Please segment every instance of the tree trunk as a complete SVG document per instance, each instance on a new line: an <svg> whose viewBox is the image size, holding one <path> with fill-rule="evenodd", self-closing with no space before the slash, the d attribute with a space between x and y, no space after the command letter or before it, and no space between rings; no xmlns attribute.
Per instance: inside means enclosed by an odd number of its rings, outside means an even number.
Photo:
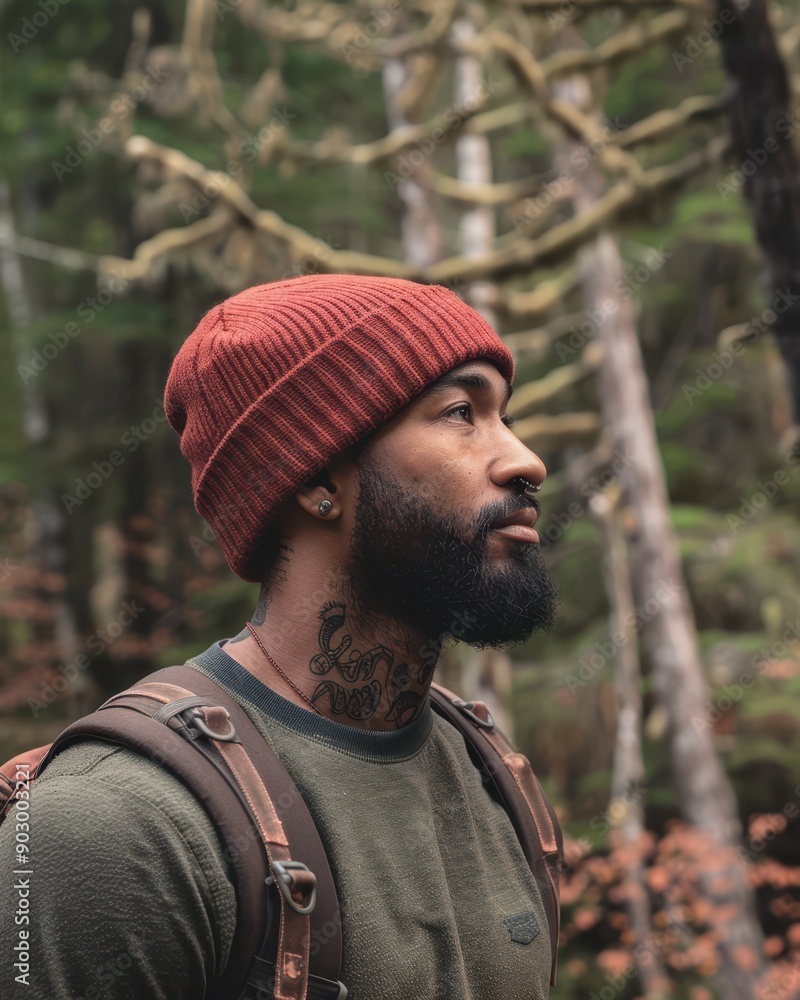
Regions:
<svg viewBox="0 0 800 1000"><path fill-rule="evenodd" d="M708 857L699 874L704 891L716 910L715 930L718 935L726 1000L748 1000L754 996L762 968L763 943L754 911L753 895L737 851L741 833L734 794L714 748L712 726L706 721L707 690L700 661L692 612L681 574L676 541L669 517L668 500L636 329L633 303L621 293L623 271L615 241L606 233L578 255L585 284L587 308L609 314L596 333L603 349L599 375L604 422L612 429L617 450L631 459L621 474L637 524L637 596L639 608L647 614L654 689L670 720L670 748L676 785L683 815L706 836ZM584 194L580 207L585 209L592 199ZM609 288L615 308L610 320Z"/></svg>
<svg viewBox="0 0 800 1000"><path fill-rule="evenodd" d="M53 593L51 580L53 575L66 573L67 558L64 538L65 520L62 507L56 503L50 491L40 490L31 500L35 528L31 559L45 584L33 595L52 610L52 622L33 639L46 650L48 642L52 642L56 656L64 663L72 663L77 652L78 640L75 618L72 607L57 591ZM15 334L17 353L21 365L30 365L30 353L25 332L35 316L18 255L9 247L16 233L8 183L5 178L0 178L0 282L8 302L10 325ZM33 447L49 433L49 420L46 407L35 379L23 380L23 434ZM86 680L82 673L70 683L67 695L79 710L85 693ZM38 662L45 662L50 658L46 655L38 655Z"/></svg>
<svg viewBox="0 0 800 1000"><path fill-rule="evenodd" d="M738 196L740 185L752 208L755 228L764 261L763 285L768 301L766 320L772 327L788 370L795 425L800 421L800 184L798 178L798 163L791 140L797 129L797 116L789 106L791 91L785 67L768 18L767 0L752 0L746 5L737 4L732 22L728 0L717 0L718 12L727 11L719 37L725 69L732 87L727 102L734 152L738 161L736 167L717 186L723 198ZM771 308L775 320L768 319Z"/></svg>
<svg viewBox="0 0 800 1000"><path fill-rule="evenodd" d="M397 187L397 193L404 204L402 231L404 255L407 262L419 268L426 268L442 258L444 251L444 239L436 203L436 195L430 182L432 175L432 165L426 153L420 149L414 149L413 154L426 157L423 162L415 168L412 175L401 180ZM388 58L383 66L383 83L388 124L391 132L407 127L409 123L401 109L400 95L410 78L410 72L407 60L402 58Z"/></svg>
<svg viewBox="0 0 800 1000"><path fill-rule="evenodd" d="M754 896L738 851L742 832L733 790L715 750L712 727L705 718L708 693L700 659L693 614L681 573L676 540L669 517L669 506L648 387L637 334L635 304L624 291L623 266L615 239L605 231L577 253L587 312L602 317L594 334L602 349L598 376L604 427L608 428L616 452L627 458L619 479L637 526L633 589L639 610L648 616L647 635L655 694L667 712L672 765L682 813L705 839L705 856L697 873L705 895L712 904L721 962L720 975L726 1000L752 1000L764 971L762 934L755 915ZM564 142L556 158L558 166L573 174L575 211L578 215L591 211L603 189L603 180L593 163L577 172L570 169L570 154L578 148L574 141ZM576 76L557 84L561 96L586 110L592 106L593 97L587 79Z"/></svg>
<svg viewBox="0 0 800 1000"><path fill-rule="evenodd" d="M513 720L508 708L511 693L512 667L510 658L505 651L488 649L481 651L472 651L464 663L461 687L468 697L475 697L485 702L499 727L513 741ZM489 185L493 179L491 148L489 138L485 134L461 132L455 143L456 172L459 181L466 184ZM492 251L496 233L495 209L491 206L476 204L462 213L459 225L460 250L466 258L480 258ZM474 55L462 54L456 58L454 68L454 101L456 106L469 106L481 86L480 62ZM491 304L493 288L490 282L470 282L463 290L463 297L491 325L496 328L498 320ZM476 36L475 24L466 15L455 20L451 28L451 35L457 51L464 51Z"/></svg>
<svg viewBox="0 0 800 1000"><path fill-rule="evenodd" d="M606 558L606 588L611 609L609 630L614 639L615 655L614 670L617 713L617 723L612 775L611 800L608 809L611 846L622 850L627 861L623 884L626 912L637 943L642 944L652 939L651 909L645 883L643 851L646 847L644 820L645 773L641 734L642 720L640 664L634 625L635 613L626 542L620 522L619 489L614 487L605 494L597 494L590 500L589 508L604 537ZM651 998L669 995L669 981L658 951L652 948L637 948L634 953L640 979L646 996Z"/></svg>

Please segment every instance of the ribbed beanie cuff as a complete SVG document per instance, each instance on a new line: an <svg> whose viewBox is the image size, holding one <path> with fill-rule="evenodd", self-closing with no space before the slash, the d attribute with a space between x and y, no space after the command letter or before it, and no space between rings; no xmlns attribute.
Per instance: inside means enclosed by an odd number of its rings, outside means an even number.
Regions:
<svg viewBox="0 0 800 1000"><path fill-rule="evenodd" d="M481 316L446 288L396 279L341 275L310 275L249 288L213 308L184 343L173 363L166 385L165 408L168 420L181 437L181 451L191 465L195 506L212 528L233 571L253 583L262 577L260 544L283 504L309 479L346 448L394 416L434 380L461 363L478 358L494 361L507 379L513 382L514 362L508 348Z"/></svg>

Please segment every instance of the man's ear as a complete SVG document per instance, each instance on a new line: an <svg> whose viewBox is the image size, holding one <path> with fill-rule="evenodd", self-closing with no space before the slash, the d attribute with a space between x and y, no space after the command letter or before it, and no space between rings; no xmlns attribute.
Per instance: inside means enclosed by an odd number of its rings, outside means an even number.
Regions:
<svg viewBox="0 0 800 1000"><path fill-rule="evenodd" d="M307 481L296 493L296 500L305 511L315 517L326 520L335 520L341 513L341 505L340 500L342 493L336 481L338 477L335 470L328 466ZM325 501L323 508L319 507Z"/></svg>
<svg viewBox="0 0 800 1000"><path fill-rule="evenodd" d="M305 511L322 520L334 520L341 516L343 505L352 499L351 495L356 477L356 462L366 444L366 437L350 446L330 461L328 465L308 480L296 493L296 500ZM331 504L330 509L325 504L321 511L319 506L325 500Z"/></svg>

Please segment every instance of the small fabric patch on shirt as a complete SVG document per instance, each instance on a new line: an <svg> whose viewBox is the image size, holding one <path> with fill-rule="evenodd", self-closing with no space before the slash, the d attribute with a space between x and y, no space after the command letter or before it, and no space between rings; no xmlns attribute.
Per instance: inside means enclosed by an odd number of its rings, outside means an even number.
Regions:
<svg viewBox="0 0 800 1000"><path fill-rule="evenodd" d="M527 945L531 943L541 931L535 914L531 911L525 911L508 917L506 917L504 921L507 927L512 941L518 942Z"/></svg>

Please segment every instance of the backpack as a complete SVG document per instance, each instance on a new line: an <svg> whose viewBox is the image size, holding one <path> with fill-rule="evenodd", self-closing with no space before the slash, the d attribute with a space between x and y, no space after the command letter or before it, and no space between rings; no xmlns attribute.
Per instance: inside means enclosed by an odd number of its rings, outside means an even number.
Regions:
<svg viewBox="0 0 800 1000"><path fill-rule="evenodd" d="M272 996L276 1000L346 1000L347 989L340 979L342 956L341 921L333 879L319 834L295 783L242 707L211 678L186 665L157 670L108 700L93 713L69 725L52 743L18 755L0 768L0 822L55 755L77 740L93 738L134 749L172 771L204 805L220 835L226 859L234 868L237 901L236 930L225 969L208 987L205 1000L247 1000ZM547 917L551 949L551 985L555 985L560 912L559 883L564 847L558 820L528 762L496 727L484 702L466 702L434 682L430 688L431 708L460 730L471 757L489 790L507 810L540 893Z"/></svg>

